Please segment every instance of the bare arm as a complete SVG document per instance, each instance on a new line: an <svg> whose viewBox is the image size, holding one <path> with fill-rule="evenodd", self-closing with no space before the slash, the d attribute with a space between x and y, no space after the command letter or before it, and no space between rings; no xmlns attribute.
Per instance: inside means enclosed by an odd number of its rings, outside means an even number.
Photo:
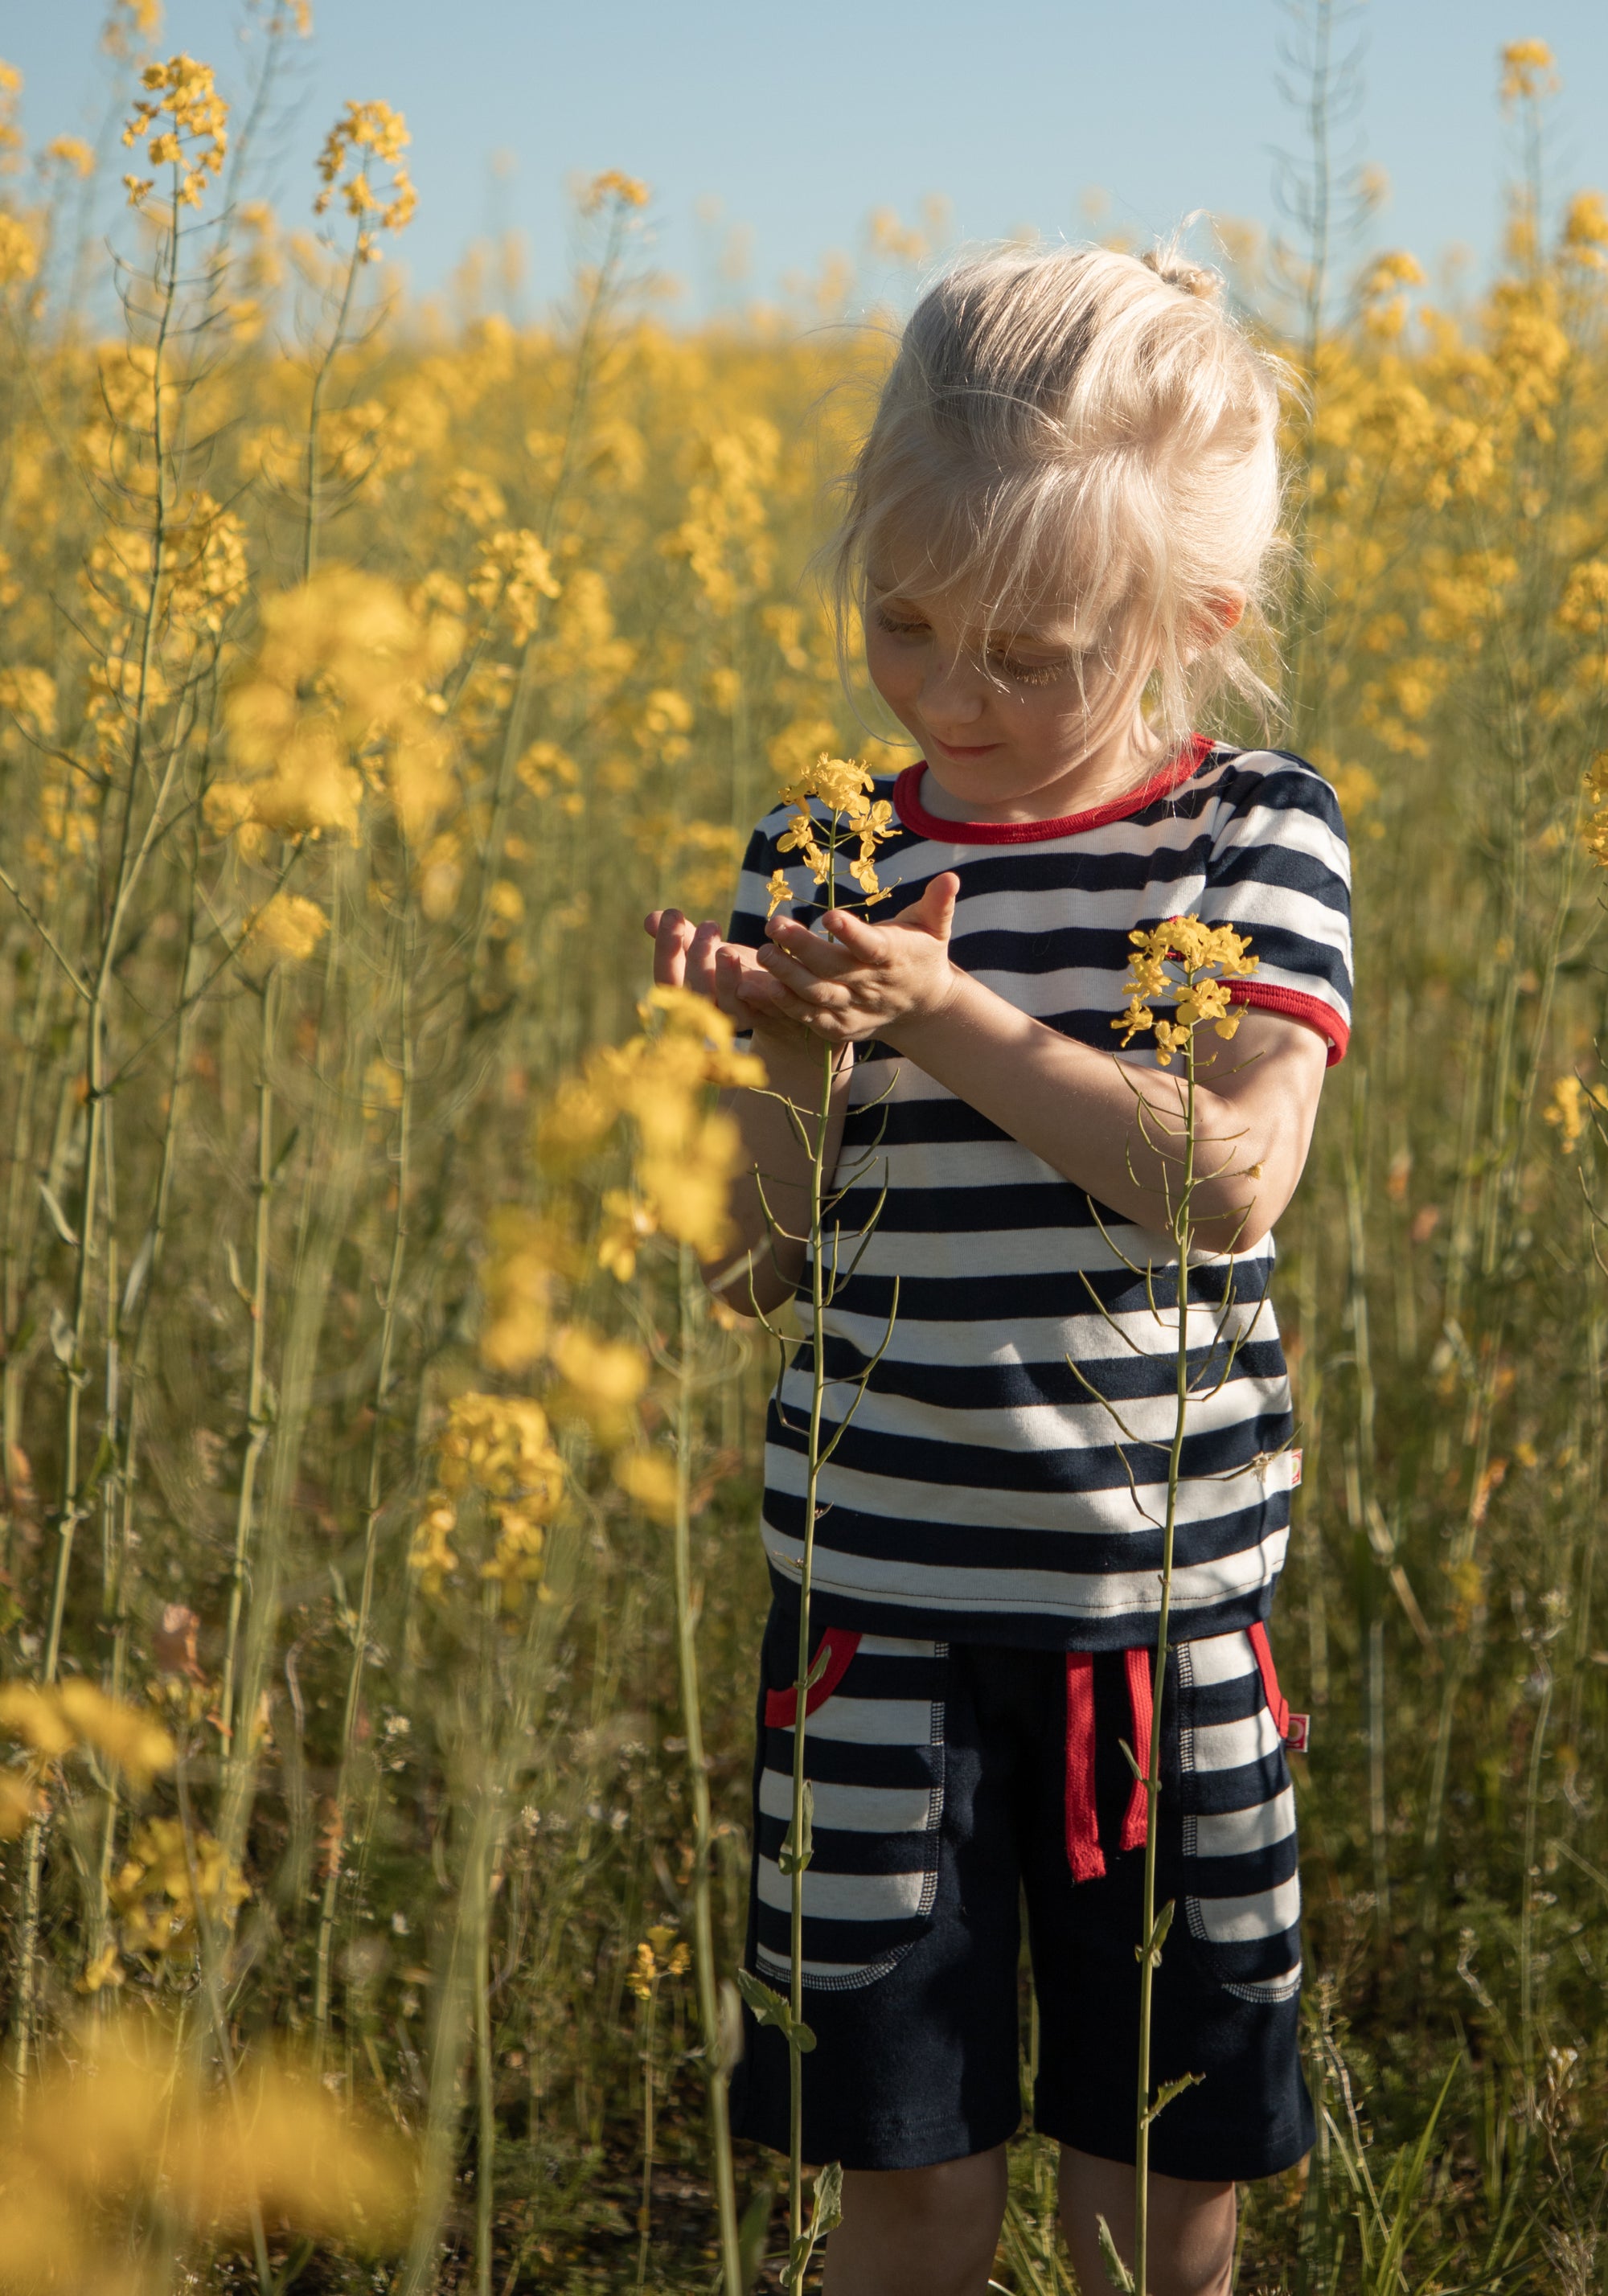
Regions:
<svg viewBox="0 0 1608 2296"><path fill-rule="evenodd" d="M753 1032L754 1049L766 1063L770 1091L745 1090L724 1095L724 1103L740 1125L745 1150L744 1169L732 1189L731 1214L741 1241L734 1250L704 1268L705 1280L738 1312L773 1311L793 1296L803 1271L810 1212L810 1161L797 1125L782 1102L791 1100L804 1114L807 1133L820 1103L824 1046L820 1037L775 1008L742 1001L738 983L758 967L755 953L724 942L718 924L694 925L678 910L652 913L644 922L655 942L654 977L657 984L693 988ZM825 1170L830 1183L841 1147L853 1058L851 1045L838 1047Z"/></svg>
<svg viewBox="0 0 1608 2296"><path fill-rule="evenodd" d="M1177 1071L1153 1070L1078 1043L1025 1014L951 964L947 948L958 881L948 874L931 881L921 903L890 926L878 927L842 910L828 913L820 934L778 917L759 961L768 979L745 972L736 989L743 1004L796 1019L820 1041L837 1044L875 1034L1111 1210L1152 1230L1163 1230L1179 1185L1185 1082ZM1194 1228L1207 1248L1247 1250L1266 1236L1294 1193L1309 1150L1327 1054L1321 1037L1300 1021L1251 1009L1230 1044L1202 1032L1202 1082L1197 1089Z"/></svg>

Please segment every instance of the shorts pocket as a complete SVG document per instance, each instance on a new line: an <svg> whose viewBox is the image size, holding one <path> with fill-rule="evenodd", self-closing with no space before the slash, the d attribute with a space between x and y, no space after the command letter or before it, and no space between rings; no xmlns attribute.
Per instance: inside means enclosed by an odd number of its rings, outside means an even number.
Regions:
<svg viewBox="0 0 1608 2296"><path fill-rule="evenodd" d="M808 1698L803 1764L813 1792L812 1858L803 1875L803 1978L807 1988L849 1991L885 1975L930 1926L937 1891L944 1790L948 1647L945 1644L832 1629L816 1639L811 1669L825 1663ZM782 1870L781 1856L792 1818L797 1628L783 1611L774 1614L765 1641L763 1735L756 1811L757 1972L769 1981L785 1981L791 1970L792 1876Z"/></svg>
<svg viewBox="0 0 1608 2296"><path fill-rule="evenodd" d="M1294 1997L1300 1985L1300 1898L1293 1792L1284 1748L1284 1709L1266 1647L1243 1630L1179 1646L1179 1747L1183 1911L1198 1955L1224 1989L1249 2002L1280 2002Z"/></svg>

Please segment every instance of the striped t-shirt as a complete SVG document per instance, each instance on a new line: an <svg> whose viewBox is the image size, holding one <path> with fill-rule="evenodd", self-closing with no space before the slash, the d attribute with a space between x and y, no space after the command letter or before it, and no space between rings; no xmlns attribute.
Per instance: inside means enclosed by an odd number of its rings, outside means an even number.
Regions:
<svg viewBox="0 0 1608 2296"><path fill-rule="evenodd" d="M1131 1647L1153 1635L1176 1395L1177 1253L1170 1241L1113 1214L889 1045L857 1045L839 1175L854 1179L841 1210L842 1278L826 1319L826 1434L841 1420L865 1365L882 1343L899 1278L892 1334L819 1486L812 1607L822 1626L1086 1650ZM1012 1004L1110 1056L1126 995L1130 931L1190 913L1249 934L1259 969L1232 988L1235 1000L1299 1018L1344 1054L1350 1006L1348 852L1335 795L1310 765L1284 752L1236 750L1197 739L1144 786L1112 803L1061 820L1006 824L952 823L924 810L919 764L877 792L892 798L900 831L876 856L880 882L894 890L877 922L915 903L931 875L952 870L960 878L952 961ZM1187 1294L1198 1332L1177 1520L1172 1618L1177 1640L1220 1636L1266 1618L1287 1546L1290 1488L1298 1476L1288 1378L1268 1292L1272 1238L1242 1254L1194 1254ZM812 1357L808 1337L780 1379L767 1420L764 1538L774 1580L796 1588L800 1566ZM788 816L780 807L758 827L746 855L730 938L754 947L764 940L767 880L783 866L800 922L815 924L823 904L799 857L776 849ZM854 1232L869 1220L886 1185L880 1216L862 1250ZM1154 1058L1137 1039L1123 1058L1148 1068ZM799 1301L808 1332L808 1268Z"/></svg>

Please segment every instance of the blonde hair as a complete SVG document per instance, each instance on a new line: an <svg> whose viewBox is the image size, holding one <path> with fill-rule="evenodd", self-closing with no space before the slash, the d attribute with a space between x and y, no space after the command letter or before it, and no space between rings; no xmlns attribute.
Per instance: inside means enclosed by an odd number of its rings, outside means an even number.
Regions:
<svg viewBox="0 0 1608 2296"><path fill-rule="evenodd" d="M1267 642L1269 573L1282 498L1276 435L1284 368L1252 343L1219 306L1218 275L1183 260L1170 245L1140 258L1103 248L997 251L958 263L927 291L907 323L870 429L846 482L847 509L828 558L841 628L891 571L902 593L958 595L988 633L1053 607L1072 615L1084 693L1128 664L1153 662L1147 708L1157 733L1178 740L1212 694L1227 687L1262 709L1276 698L1254 660ZM1246 594L1247 610L1237 629L1223 632L1213 604L1235 589Z"/></svg>

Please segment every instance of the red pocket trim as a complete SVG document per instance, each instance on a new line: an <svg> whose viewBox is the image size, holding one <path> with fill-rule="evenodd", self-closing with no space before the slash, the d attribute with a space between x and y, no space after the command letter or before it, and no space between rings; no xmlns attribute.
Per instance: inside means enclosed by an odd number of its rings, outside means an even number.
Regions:
<svg viewBox="0 0 1608 2296"><path fill-rule="evenodd" d="M807 1693L806 1719L823 1705L841 1683L861 1642L861 1633L829 1628L824 1631L811 1666L825 1649L830 1653L826 1669ZM767 1726L792 1728L795 1720L798 1692L795 1685L766 1693L765 1718Z"/></svg>
<svg viewBox="0 0 1608 2296"><path fill-rule="evenodd" d="M1260 1674L1268 1707L1282 1741L1289 1736L1291 1718L1288 1702L1281 1693L1265 1623L1259 1621L1250 1628L1249 1636Z"/></svg>

